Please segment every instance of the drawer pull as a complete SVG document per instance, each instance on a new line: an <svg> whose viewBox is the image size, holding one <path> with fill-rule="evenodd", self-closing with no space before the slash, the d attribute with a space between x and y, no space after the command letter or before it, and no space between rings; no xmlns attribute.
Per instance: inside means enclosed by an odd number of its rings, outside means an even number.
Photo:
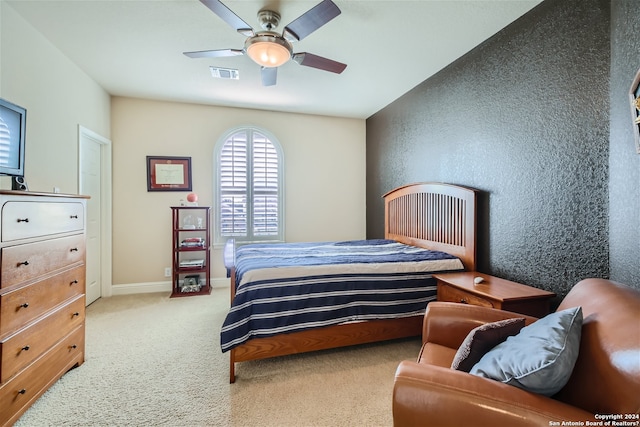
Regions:
<svg viewBox="0 0 640 427"><path fill-rule="evenodd" d="M78 219L78 215L71 215L70 218L73 219Z"/></svg>
<svg viewBox="0 0 640 427"><path fill-rule="evenodd" d="M78 312L74 312L72 315L72 317L78 316L81 314Z"/></svg>
<svg viewBox="0 0 640 427"><path fill-rule="evenodd" d="M27 308L29 307L29 303L27 302L26 302L22 304L17 308Z"/></svg>
<svg viewBox="0 0 640 427"><path fill-rule="evenodd" d="M29 345L26 345L20 350L27 351L31 348L30 347Z"/></svg>
<svg viewBox="0 0 640 427"><path fill-rule="evenodd" d="M28 260L25 261L17 263L17 267L22 266L20 265L28 266L30 264Z"/></svg>
<svg viewBox="0 0 640 427"><path fill-rule="evenodd" d="M72 248L71 247L70 252L77 252L78 250L77 246L76 248Z"/></svg>
<svg viewBox="0 0 640 427"><path fill-rule="evenodd" d="M27 218L23 218L25 219L18 218L17 221L18 223L23 222L28 223L29 221L29 219Z"/></svg>
<svg viewBox="0 0 640 427"><path fill-rule="evenodd" d="M23 395L25 394L27 390L26 389L22 389L18 391L18 393Z"/></svg>
<svg viewBox="0 0 640 427"><path fill-rule="evenodd" d="M70 346L70 349L77 349L77 345L75 344L74 344Z"/></svg>
<svg viewBox="0 0 640 427"><path fill-rule="evenodd" d="M460 299L459 303L466 304L468 304L468 301L466 299L462 298L463 299Z"/></svg>
<svg viewBox="0 0 640 427"><path fill-rule="evenodd" d="M74 280L70 282L70 285L74 285L78 283L78 280Z"/></svg>

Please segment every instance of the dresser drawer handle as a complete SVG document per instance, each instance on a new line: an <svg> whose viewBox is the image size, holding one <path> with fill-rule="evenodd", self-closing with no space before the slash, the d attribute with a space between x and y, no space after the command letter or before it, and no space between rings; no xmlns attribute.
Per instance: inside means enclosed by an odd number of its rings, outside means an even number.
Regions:
<svg viewBox="0 0 640 427"><path fill-rule="evenodd" d="M18 391L18 393L23 395L25 394L27 390L26 389L22 389Z"/></svg>
<svg viewBox="0 0 640 427"><path fill-rule="evenodd" d="M462 298L463 299L460 299L459 303L466 304L468 304L468 301L466 299Z"/></svg>
<svg viewBox="0 0 640 427"><path fill-rule="evenodd" d="M17 308L27 308L29 307L29 303L27 302L26 302L22 304Z"/></svg>
<svg viewBox="0 0 640 427"><path fill-rule="evenodd" d="M78 283L78 280L74 280L70 282L70 285L74 285Z"/></svg>
<svg viewBox="0 0 640 427"><path fill-rule="evenodd" d="M27 218L23 218L25 219L18 218L17 221L18 223L23 222L24 222L28 223L29 221L29 219Z"/></svg>
<svg viewBox="0 0 640 427"><path fill-rule="evenodd" d="M20 350L27 351L31 348L30 347L29 345L26 345Z"/></svg>
<svg viewBox="0 0 640 427"><path fill-rule="evenodd" d="M72 248L71 247L70 252L77 252L78 250L77 246L76 248Z"/></svg>
<svg viewBox="0 0 640 427"><path fill-rule="evenodd" d="M70 218L73 219L78 219L78 215L71 215Z"/></svg>
<svg viewBox="0 0 640 427"><path fill-rule="evenodd" d="M72 317L78 316L81 314L78 312L74 312L72 315Z"/></svg>
<svg viewBox="0 0 640 427"><path fill-rule="evenodd" d="M28 266L30 264L28 260L25 261L17 263L17 267L23 266L21 265Z"/></svg>
<svg viewBox="0 0 640 427"><path fill-rule="evenodd" d="M77 345L75 344L74 344L70 346L70 349L77 349Z"/></svg>

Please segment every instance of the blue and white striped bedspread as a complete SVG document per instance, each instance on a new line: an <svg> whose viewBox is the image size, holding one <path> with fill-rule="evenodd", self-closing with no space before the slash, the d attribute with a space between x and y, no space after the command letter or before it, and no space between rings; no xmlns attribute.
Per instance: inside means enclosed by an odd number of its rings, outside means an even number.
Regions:
<svg viewBox="0 0 640 427"><path fill-rule="evenodd" d="M236 249L236 295L221 330L221 345L223 353L255 337L265 337L354 321L397 318L423 314L428 302L436 299L435 279L430 276L432 272L462 270L463 266L459 259L449 254L406 245L390 240L361 240L361 241L272 244L257 244L241 246Z"/></svg>

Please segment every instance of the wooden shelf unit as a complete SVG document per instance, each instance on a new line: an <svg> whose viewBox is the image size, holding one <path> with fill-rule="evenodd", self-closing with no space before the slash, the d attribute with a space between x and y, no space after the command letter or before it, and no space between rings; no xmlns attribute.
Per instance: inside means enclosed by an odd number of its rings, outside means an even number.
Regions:
<svg viewBox="0 0 640 427"><path fill-rule="evenodd" d="M172 208L172 290L171 297L178 297L200 295L207 295L211 293L210 280L210 207L204 206L177 206ZM187 266L183 264L188 261L202 261L202 265ZM189 289L190 285L199 289Z"/></svg>

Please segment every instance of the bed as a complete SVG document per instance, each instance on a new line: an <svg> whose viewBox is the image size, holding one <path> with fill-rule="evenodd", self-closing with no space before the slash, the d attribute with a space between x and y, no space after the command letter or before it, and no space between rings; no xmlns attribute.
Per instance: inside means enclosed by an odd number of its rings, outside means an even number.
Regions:
<svg viewBox="0 0 640 427"><path fill-rule="evenodd" d="M230 355L230 382L235 382L235 364L239 362L415 336L420 336L424 309L428 302L436 298L435 283L429 274L436 271L475 270L476 258L476 191L467 187L438 183L420 183L400 187L384 195L385 217L385 238L357 241L235 246L230 240L225 249L225 262L230 273L231 308L221 331L221 347ZM314 306L319 297L330 300L330 309L325 305ZM293 305L279 308L284 300ZM335 312L331 318L324 315L327 311ZM307 299L301 300L299 294L304 294Z"/></svg>

